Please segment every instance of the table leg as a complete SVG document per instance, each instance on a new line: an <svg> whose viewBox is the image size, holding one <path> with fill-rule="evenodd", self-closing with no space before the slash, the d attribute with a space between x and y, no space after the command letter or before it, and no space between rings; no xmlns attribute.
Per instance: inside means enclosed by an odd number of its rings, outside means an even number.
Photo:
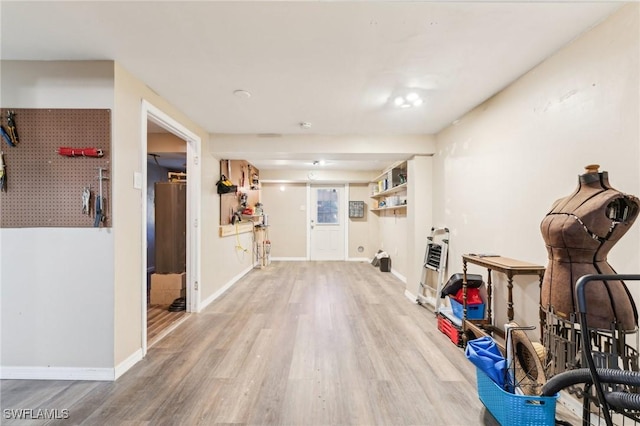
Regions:
<svg viewBox="0 0 640 426"><path fill-rule="evenodd" d="M462 315L463 323L466 321L467 317L467 264L466 260L463 259L463 280L462 284L463 294L463 317ZM463 328L464 330L464 325Z"/></svg>
<svg viewBox="0 0 640 426"><path fill-rule="evenodd" d="M513 276L511 273L507 273L508 280L507 287L508 293L507 314L508 322L514 321L513 320L514 316L513 301L512 293L513 285Z"/></svg>
<svg viewBox="0 0 640 426"><path fill-rule="evenodd" d="M543 282L544 271L539 273L539 306L540 328L540 342L544 342L544 335L546 324L546 313L543 309L542 304L541 291Z"/></svg>
<svg viewBox="0 0 640 426"><path fill-rule="evenodd" d="M493 324L492 317L492 278L491 269L488 269L487 276L487 307L486 305L487 313L487 317L489 324Z"/></svg>

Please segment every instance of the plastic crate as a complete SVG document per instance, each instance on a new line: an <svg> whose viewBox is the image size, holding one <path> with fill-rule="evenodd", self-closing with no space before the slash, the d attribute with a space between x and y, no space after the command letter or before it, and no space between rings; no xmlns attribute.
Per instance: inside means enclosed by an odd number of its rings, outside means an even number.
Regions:
<svg viewBox="0 0 640 426"><path fill-rule="evenodd" d="M475 320L473 319L479 320L484 319L485 303L479 304L467 304L467 315L466 319ZM449 297L452 309L454 315L459 318L463 318L463 305L452 298Z"/></svg>
<svg viewBox="0 0 640 426"><path fill-rule="evenodd" d="M438 313L437 318L437 324L438 328L443 334L447 335L452 342L459 347L463 347L462 340L462 331L461 327L456 326L452 321L441 313Z"/></svg>
<svg viewBox="0 0 640 426"><path fill-rule="evenodd" d="M479 398L484 405L497 421L503 426L555 426L555 418L556 404L558 397L558 393L554 396L538 396L518 395L507 392L502 389L494 382L480 369L476 369L477 373L477 385Z"/></svg>

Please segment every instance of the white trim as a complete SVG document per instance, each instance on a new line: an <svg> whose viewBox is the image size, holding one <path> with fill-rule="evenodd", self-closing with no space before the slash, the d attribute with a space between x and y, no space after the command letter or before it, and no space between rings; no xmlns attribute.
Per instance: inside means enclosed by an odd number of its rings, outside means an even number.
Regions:
<svg viewBox="0 0 640 426"><path fill-rule="evenodd" d="M371 263L371 259L369 258L347 258L346 261L355 262L364 262Z"/></svg>
<svg viewBox="0 0 640 426"><path fill-rule="evenodd" d="M405 291L404 293L405 297L406 297L415 304L417 303L417 296L413 295L410 291L406 290Z"/></svg>
<svg viewBox="0 0 640 426"><path fill-rule="evenodd" d="M306 206L307 204L306 213L306 259L311 261L311 207L312 209L311 202L311 183L307 183L306 188Z"/></svg>
<svg viewBox="0 0 640 426"><path fill-rule="evenodd" d="M144 99L142 102L140 142L141 146L141 155L142 159L141 164L141 211L141 242L142 250L141 264L144 271L141 278L142 282L141 313L142 320L141 327L141 352L143 357L147 352L147 303L148 297L147 246L147 204L146 200L147 174L148 173L146 161L147 153L147 133L148 109L150 105Z"/></svg>
<svg viewBox="0 0 640 426"><path fill-rule="evenodd" d="M211 303L219 297L235 284L238 281L251 271L254 270L254 266L250 266L238 274L229 281L224 286L208 297L200 303L200 309L203 310Z"/></svg>
<svg viewBox="0 0 640 426"><path fill-rule="evenodd" d="M274 257L276 258L271 258L271 260L272 262L277 261L308 261L309 259L305 257Z"/></svg>
<svg viewBox="0 0 640 426"><path fill-rule="evenodd" d="M146 100L142 99L141 129L142 181L141 201L142 205L141 230L143 276L142 283L143 293L141 310L142 310L142 334L141 339L142 357L147 353L147 296L147 285L146 266L147 262L146 227L147 208L146 203L147 171L147 120L154 122L185 141L187 148L187 170L191 178L187 180L187 231L186 235L187 255L187 312L199 312L200 308L201 258L201 240L200 236L201 222L200 216L201 204L201 161L202 141L200 137L188 129L182 124Z"/></svg>
<svg viewBox="0 0 640 426"><path fill-rule="evenodd" d="M402 275L397 271L392 268L391 269L391 273L401 281L406 284L407 283L407 279L406 277Z"/></svg>
<svg viewBox="0 0 640 426"><path fill-rule="evenodd" d="M350 222L349 217L349 200L350 196L349 189L349 183L345 183L343 189L343 195L342 206L344 226L343 240L344 246L343 250L344 250L343 260L348 259L349 255L349 226Z"/></svg>
<svg viewBox="0 0 640 426"><path fill-rule="evenodd" d="M0 379L7 380L71 380L94 381L115 381L114 368L89 368L67 367L0 367Z"/></svg>
<svg viewBox="0 0 640 426"><path fill-rule="evenodd" d="M115 367L114 372L114 380L116 380L132 367L138 362L143 359L142 348L132 354L126 359Z"/></svg>

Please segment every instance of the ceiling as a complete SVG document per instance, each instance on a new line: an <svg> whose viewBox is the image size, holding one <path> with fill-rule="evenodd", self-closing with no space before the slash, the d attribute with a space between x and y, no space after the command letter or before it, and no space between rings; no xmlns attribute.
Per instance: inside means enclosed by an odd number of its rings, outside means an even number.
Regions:
<svg viewBox="0 0 640 426"><path fill-rule="evenodd" d="M115 60L211 134L285 135L327 135L379 135L434 134L505 87L566 44L611 14L622 3L602 2L495 2L491 3L396 1L282 1L278 2L162 1L115 2L77 1L13 2L1 1L1 58L16 60ZM396 95L411 90L424 97L424 104L414 108L399 109L390 102ZM275 160L262 153L260 158L246 158L260 168L278 167ZM293 152L287 160L300 165L307 161ZM378 168L378 163L366 160L359 166ZM234 95L235 90L249 91L250 97ZM317 155L332 155L318 146ZM301 122L311 123L311 128L301 128ZM334 155L336 165L341 163L340 155Z"/></svg>

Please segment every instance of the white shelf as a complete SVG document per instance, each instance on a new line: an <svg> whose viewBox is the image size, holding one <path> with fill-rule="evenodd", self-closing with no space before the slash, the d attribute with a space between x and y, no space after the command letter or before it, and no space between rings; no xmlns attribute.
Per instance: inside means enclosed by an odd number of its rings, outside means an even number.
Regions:
<svg viewBox="0 0 640 426"><path fill-rule="evenodd" d="M407 205L405 204L401 205L391 206L387 206L378 208L374 208L370 210L373 211L377 211L394 210L398 209L399 210L403 210L407 208Z"/></svg>
<svg viewBox="0 0 640 426"><path fill-rule="evenodd" d="M381 192L375 193L370 196L373 198L379 198L387 196L404 190L408 187L406 182L404 183L396 186L390 189Z"/></svg>

